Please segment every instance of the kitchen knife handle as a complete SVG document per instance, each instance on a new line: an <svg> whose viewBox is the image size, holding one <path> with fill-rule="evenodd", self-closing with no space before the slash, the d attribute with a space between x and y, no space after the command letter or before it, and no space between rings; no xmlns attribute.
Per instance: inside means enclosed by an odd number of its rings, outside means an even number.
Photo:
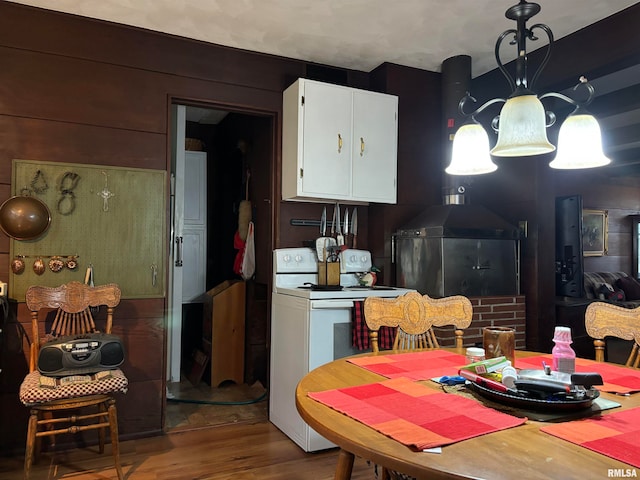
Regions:
<svg viewBox="0 0 640 480"><path fill-rule="evenodd" d="M365 147L365 143L363 137L361 137L360 140L360 156L362 157L364 153Z"/></svg>
<svg viewBox="0 0 640 480"><path fill-rule="evenodd" d="M343 144L343 140L340 133L338 133L338 153L341 153L341 151Z"/></svg>

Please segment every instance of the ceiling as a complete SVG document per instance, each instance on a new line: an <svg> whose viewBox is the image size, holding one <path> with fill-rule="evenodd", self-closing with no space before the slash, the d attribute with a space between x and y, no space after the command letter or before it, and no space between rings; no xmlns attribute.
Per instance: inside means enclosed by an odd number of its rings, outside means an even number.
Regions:
<svg viewBox="0 0 640 480"><path fill-rule="evenodd" d="M439 72L443 60L456 55L470 55L472 59L472 74L474 78L496 68L494 48L497 37L503 30L515 28L515 22L504 17L504 12L517 0L403 0L399 2L383 0L101 0L22 0L17 3L129 25L217 44L339 67L368 72L385 62ZM550 25L556 40L637 3L630 0L538 0L543 10L529 23L544 23ZM591 79L599 96L637 84L640 77L640 66L599 79ZM603 129L618 129L640 124L640 109L615 115L599 115ZM619 143L610 150L632 148L640 151L640 141ZM547 42L528 42L528 49L538 48ZM503 55L505 63L513 59L513 49Z"/></svg>
<svg viewBox="0 0 640 480"><path fill-rule="evenodd" d="M516 25L505 17L503 12L517 0L404 0L397 2L385 0L101 0L22 0L17 3L130 25L227 46L368 72L385 62L439 72L442 60L463 53L473 58L472 76L475 77L495 68L493 52L495 41L500 32ZM539 0L543 10L533 20L549 25L558 39L638 2L629 0L604 1L600 0Z"/></svg>

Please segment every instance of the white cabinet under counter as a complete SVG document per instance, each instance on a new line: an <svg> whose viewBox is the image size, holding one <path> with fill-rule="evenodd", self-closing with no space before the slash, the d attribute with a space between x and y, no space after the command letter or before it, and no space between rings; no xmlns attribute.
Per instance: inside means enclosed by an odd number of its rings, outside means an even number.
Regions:
<svg viewBox="0 0 640 480"><path fill-rule="evenodd" d="M398 98L395 96L303 79L299 79L285 90L283 97L283 130L282 197L286 200L321 201L332 200L361 203L396 203L397 165L397 116Z"/></svg>

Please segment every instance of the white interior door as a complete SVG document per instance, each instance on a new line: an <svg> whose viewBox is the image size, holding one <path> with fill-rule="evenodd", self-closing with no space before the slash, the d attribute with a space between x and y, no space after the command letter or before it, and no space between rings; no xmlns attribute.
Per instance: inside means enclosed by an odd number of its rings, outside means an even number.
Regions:
<svg viewBox="0 0 640 480"><path fill-rule="evenodd" d="M172 105L172 137L171 210L171 222L170 255L169 262L170 268L168 308L169 312L167 335L167 382L180 382L182 330L183 264L184 197L185 134L186 122L186 107L181 105Z"/></svg>
<svg viewBox="0 0 640 480"><path fill-rule="evenodd" d="M203 295L206 291L206 254L207 202L207 156L205 152L186 152L184 148L185 144L186 107L181 104L172 107L173 113L172 118L175 123L172 127L172 220L170 257L169 308L167 379L170 382L180 382L182 350L182 304L201 301Z"/></svg>
<svg viewBox="0 0 640 480"><path fill-rule="evenodd" d="M185 156L184 172L183 233L182 245L183 261L183 291L182 303L202 302L202 297L206 293L207 225L207 152L186 151Z"/></svg>

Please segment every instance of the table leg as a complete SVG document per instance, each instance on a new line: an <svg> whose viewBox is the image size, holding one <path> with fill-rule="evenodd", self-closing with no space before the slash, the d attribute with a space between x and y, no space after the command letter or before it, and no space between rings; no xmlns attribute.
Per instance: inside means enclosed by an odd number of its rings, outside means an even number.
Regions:
<svg viewBox="0 0 640 480"><path fill-rule="evenodd" d="M354 454L353 454L342 449L339 450L338 458L334 480L350 480L351 478L352 470L354 462Z"/></svg>

